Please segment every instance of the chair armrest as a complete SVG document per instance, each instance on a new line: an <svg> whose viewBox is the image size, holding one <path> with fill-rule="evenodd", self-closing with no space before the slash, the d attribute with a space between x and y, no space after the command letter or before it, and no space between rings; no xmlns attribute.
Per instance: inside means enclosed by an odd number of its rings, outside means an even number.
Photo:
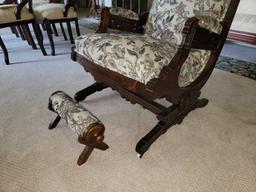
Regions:
<svg viewBox="0 0 256 192"><path fill-rule="evenodd" d="M111 14L110 8L105 7L105 8L102 9L101 14L100 24L97 30L97 32L103 33L107 32L107 28L111 28L130 32L143 33L143 28L146 23L148 15L148 13L144 13L140 15L138 15L138 19L131 19L131 16L130 18L124 17L124 15L120 13L121 14L114 14L116 15Z"/></svg>
<svg viewBox="0 0 256 192"><path fill-rule="evenodd" d="M69 9L72 7L74 7L75 11L76 9L75 5L77 0L69 0L67 4L65 6L63 14L65 18L66 17L67 17Z"/></svg>
<svg viewBox="0 0 256 192"><path fill-rule="evenodd" d="M197 17L199 20L198 25L202 28L206 29L211 32L218 34L220 34L222 31L222 24L216 19L210 16L197 16Z"/></svg>
<svg viewBox="0 0 256 192"><path fill-rule="evenodd" d="M215 33L208 30L209 29L202 28L199 24L199 19L195 17L191 17L193 18L189 18L186 22L182 32L182 36L184 37L183 42L180 49L183 50L189 50L192 48L210 50L217 50L220 44L221 36L221 35Z"/></svg>

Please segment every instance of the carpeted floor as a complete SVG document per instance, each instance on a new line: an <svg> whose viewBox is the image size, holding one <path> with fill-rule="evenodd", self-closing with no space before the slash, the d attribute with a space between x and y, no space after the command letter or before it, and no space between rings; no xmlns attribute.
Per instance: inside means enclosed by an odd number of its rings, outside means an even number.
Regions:
<svg viewBox="0 0 256 192"><path fill-rule="evenodd" d="M10 59L13 64L9 66L0 64L0 188L0 192L94 192L98 191L111 192L186 192L256 192L256 81L216 69L210 79L202 91L202 96L210 100L209 104L204 108L191 112L181 125L172 128L156 142L152 146L142 159L138 159L134 150L137 141L158 122L151 112L142 109L139 105L132 105L124 100L116 93L109 89L90 97L83 104L102 120L106 127L106 141L111 147L105 152L95 151L85 166L77 167L76 160L83 147L76 142L76 136L62 121L56 129L49 131L47 127L53 113L47 110L48 97L53 91L62 90L72 95L77 91L91 84L93 81L89 74L86 74L78 64L71 61L69 53L71 45L60 37L56 39L57 56L53 57L49 56L43 57L39 50L31 51L25 43L18 39L14 39L7 35L2 35L10 49ZM49 45L46 49L49 53ZM83 28L82 32L86 32Z"/></svg>

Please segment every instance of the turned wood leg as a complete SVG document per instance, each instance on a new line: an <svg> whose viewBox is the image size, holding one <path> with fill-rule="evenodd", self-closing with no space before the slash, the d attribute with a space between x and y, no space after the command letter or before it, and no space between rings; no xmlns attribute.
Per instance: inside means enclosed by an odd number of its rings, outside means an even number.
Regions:
<svg viewBox="0 0 256 192"><path fill-rule="evenodd" d="M168 113L165 117L163 116L157 118L159 119L166 120L164 121L160 120L154 128L138 142L135 149L139 156L141 158L154 142L172 126L176 124L180 124L188 113L197 108L200 108L205 106L209 103L207 99L197 99L196 101L192 102L187 105L182 109L181 110L179 105L173 106L170 110L169 115Z"/></svg>
<svg viewBox="0 0 256 192"><path fill-rule="evenodd" d="M50 42L51 50L51 55L54 56L55 56L55 46L53 41L53 37L52 36L50 23L47 21L46 20L45 25L48 37Z"/></svg>
<svg viewBox="0 0 256 192"><path fill-rule="evenodd" d="M32 25L36 38L42 53L44 56L47 55L47 54L44 47L43 42L43 36L39 25L33 22Z"/></svg>
<svg viewBox="0 0 256 192"><path fill-rule="evenodd" d="M92 124L87 129L83 136L79 136L78 138L78 142L82 144L86 145L86 146L80 155L78 159L77 164L80 165L84 164L88 159L94 149L94 148L102 150L105 150L109 148L109 146L105 143L103 142L104 138L104 133L105 129L104 126L103 126L99 124Z"/></svg>
<svg viewBox="0 0 256 192"><path fill-rule="evenodd" d="M106 88L108 88L108 86L102 83L95 82L95 83L84 89L76 93L74 97L76 101L80 102L81 101L85 100L86 98L87 97L92 94L96 92L101 91Z"/></svg>
<svg viewBox="0 0 256 192"><path fill-rule="evenodd" d="M19 35L23 41L24 39L25 41L25 37L23 32L21 28L22 27L18 25L17 27Z"/></svg>
<svg viewBox="0 0 256 192"><path fill-rule="evenodd" d="M52 23L52 28L55 35L55 36L59 36L58 33L55 23Z"/></svg>
<svg viewBox="0 0 256 192"><path fill-rule="evenodd" d="M33 38L30 30L28 24L24 24L26 25L22 25L22 28L24 32L24 34L27 40L33 49L37 49L36 45Z"/></svg>
<svg viewBox="0 0 256 192"><path fill-rule="evenodd" d="M18 32L15 26L11 27L10 26L12 33L16 35L16 37L20 37L19 36Z"/></svg>
<svg viewBox="0 0 256 192"><path fill-rule="evenodd" d="M74 41L72 31L71 25L69 21L66 22L69 36L71 44L74 44Z"/></svg>
<svg viewBox="0 0 256 192"><path fill-rule="evenodd" d="M54 118L49 124L48 129L50 129L50 130L55 128L58 124L60 122L61 118L58 114L57 117Z"/></svg>
<svg viewBox="0 0 256 192"><path fill-rule="evenodd" d="M10 64L9 61L9 59L8 52L4 43L0 35L0 47L2 48L4 55L4 57L6 65Z"/></svg>
<svg viewBox="0 0 256 192"><path fill-rule="evenodd" d="M67 40L67 38L63 25L61 21L60 24L61 30L63 34L64 40Z"/></svg>
<svg viewBox="0 0 256 192"><path fill-rule="evenodd" d="M94 148L92 147L85 146L84 150L82 151L77 161L77 165L81 166L83 164L87 161L92 152Z"/></svg>
<svg viewBox="0 0 256 192"><path fill-rule="evenodd" d="M79 28L78 19L75 20L76 33L77 31L77 36L80 36L80 29Z"/></svg>

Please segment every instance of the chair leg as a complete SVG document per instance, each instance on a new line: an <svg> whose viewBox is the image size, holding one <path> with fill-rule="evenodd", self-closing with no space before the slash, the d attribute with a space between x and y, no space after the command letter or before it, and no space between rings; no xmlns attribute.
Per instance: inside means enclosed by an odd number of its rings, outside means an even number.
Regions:
<svg viewBox="0 0 256 192"><path fill-rule="evenodd" d="M50 23L47 21L46 20L45 25L48 37L50 42L51 50L51 55L54 56L55 56L55 46L53 41L53 37L52 36Z"/></svg>
<svg viewBox="0 0 256 192"><path fill-rule="evenodd" d="M72 35L72 30L71 26L70 21L65 22L67 23L68 32L71 44L74 44L73 33Z"/></svg>
<svg viewBox="0 0 256 192"><path fill-rule="evenodd" d="M8 52L4 43L0 35L0 47L2 48L4 55L4 57L6 65L7 65L11 64L9 63L9 59Z"/></svg>
<svg viewBox="0 0 256 192"><path fill-rule="evenodd" d="M58 33L55 23L52 23L52 28L55 35L55 36L59 36Z"/></svg>
<svg viewBox="0 0 256 192"><path fill-rule="evenodd" d="M77 31L77 36L80 36L80 29L79 28L78 19L75 20L76 33Z"/></svg>
<svg viewBox="0 0 256 192"><path fill-rule="evenodd" d="M27 40L33 49L37 49L36 45L33 38L30 30L28 24L24 24L26 25L22 25L22 28L24 32L24 34Z"/></svg>
<svg viewBox="0 0 256 192"><path fill-rule="evenodd" d="M108 88L108 86L102 83L95 82L95 83L88 87L80 91L75 94L74 99L79 102L85 100L86 98L87 97L92 94L96 92L101 91L106 88Z"/></svg>
<svg viewBox="0 0 256 192"><path fill-rule="evenodd" d="M40 48L43 55L46 56L47 54L44 47L43 42L43 36L39 25L33 22L32 25L36 38Z"/></svg>
<svg viewBox="0 0 256 192"><path fill-rule="evenodd" d="M15 26L11 27L10 26L12 33L16 35L16 37L19 37L19 35Z"/></svg>
<svg viewBox="0 0 256 192"><path fill-rule="evenodd" d="M60 24L61 30L63 34L65 40L67 40L67 38L63 25L61 21Z"/></svg>
<svg viewBox="0 0 256 192"><path fill-rule="evenodd" d="M141 159L143 155L149 148L153 143L155 141L163 134L172 126L176 124L180 124L188 113L193 110L197 108L200 108L205 106L209 103L207 99L195 99L197 100L189 103L185 102L186 106L182 109L180 109L180 105L174 105L170 110L169 114L167 114L164 118L162 117L158 117L160 120L156 126L146 135L138 142L135 149ZM165 119L164 121L162 120Z"/></svg>
<svg viewBox="0 0 256 192"><path fill-rule="evenodd" d="M21 28L22 27L18 25L17 27L18 31L19 34L22 40L25 40L25 36Z"/></svg>

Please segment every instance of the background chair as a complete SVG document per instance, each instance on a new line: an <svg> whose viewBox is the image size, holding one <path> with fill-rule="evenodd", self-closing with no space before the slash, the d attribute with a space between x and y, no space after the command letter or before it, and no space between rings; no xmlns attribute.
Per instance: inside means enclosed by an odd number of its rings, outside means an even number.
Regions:
<svg viewBox="0 0 256 192"><path fill-rule="evenodd" d="M51 49L51 53L54 57L55 53L55 46L53 40L52 34L51 25L55 26L53 25L56 23L60 23L61 25L62 31L64 31L62 24L64 21L67 25L67 27L69 35L70 41L72 44L74 43L72 31L70 22L74 21L76 29L77 35L79 37L80 33L78 22L77 14L75 6L76 0L72 0L74 1L68 1L67 5L56 3L50 3L39 5L33 8L33 11L36 19L35 20L37 24L42 24L45 26L50 43ZM55 27L54 27L54 31L56 31Z"/></svg>
<svg viewBox="0 0 256 192"><path fill-rule="evenodd" d="M240 0L199 1L193 0L189 1L185 0L177 0L172 2L161 0L154 0L145 27L145 35L129 34L89 34L81 36L76 39L75 47L72 53L73 60L78 62L83 66L85 70L91 73L97 82L74 95L77 101L83 100L90 95L105 88L109 87L119 92L121 96L133 103L138 103L144 108L154 113L159 121L155 127L137 143L136 150L141 157L158 137L164 133L173 125L180 124L188 113L197 108L203 107L208 104L208 99L199 99L201 93L201 89L209 78L213 70L225 41ZM166 106L159 104L155 99L165 98L172 105ZM102 22L104 27L110 25L110 19L104 17L108 15L103 14ZM138 25L144 23L139 20Z"/></svg>
<svg viewBox="0 0 256 192"><path fill-rule="evenodd" d="M34 17L32 13L31 0L23 0L22 2L18 4L14 4L0 5L0 28L21 26L22 30L23 30L27 40L28 40L29 44L31 44L32 48L36 49L36 46L30 31L29 28L28 24L32 24L35 32L37 34L36 36L37 38L39 33L38 33L37 29L34 24ZM0 38L0 45L3 50L6 64L9 64L9 59L8 52L4 43L1 37ZM40 47L43 54L46 55L46 53L42 44L38 38L37 39ZM26 4L30 4L29 8L24 7Z"/></svg>

